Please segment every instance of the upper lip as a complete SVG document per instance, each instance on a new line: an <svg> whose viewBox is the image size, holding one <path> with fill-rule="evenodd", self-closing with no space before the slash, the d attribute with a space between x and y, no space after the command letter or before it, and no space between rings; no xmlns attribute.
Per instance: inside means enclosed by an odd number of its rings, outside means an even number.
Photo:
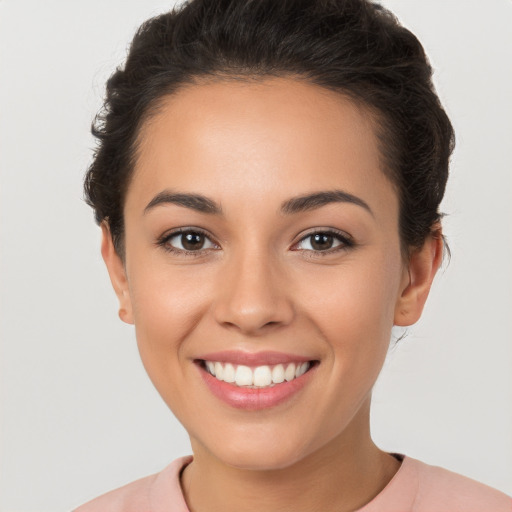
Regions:
<svg viewBox="0 0 512 512"><path fill-rule="evenodd" d="M275 365L281 363L299 363L312 361L312 358L293 354L274 351L249 352L234 350L224 350L200 355L194 359L216 362L229 363L236 365L254 366Z"/></svg>

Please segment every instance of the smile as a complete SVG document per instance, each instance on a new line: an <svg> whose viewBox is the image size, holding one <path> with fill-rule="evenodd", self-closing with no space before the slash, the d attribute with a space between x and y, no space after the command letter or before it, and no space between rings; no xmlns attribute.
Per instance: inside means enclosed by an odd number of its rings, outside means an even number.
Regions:
<svg viewBox="0 0 512 512"><path fill-rule="evenodd" d="M271 408L292 401L314 377L321 361L296 355L273 352L263 352L252 354L239 351L224 351L204 355L194 360L196 368L198 368L201 379L211 393L227 405L239 409L252 411Z"/></svg>
<svg viewBox="0 0 512 512"><path fill-rule="evenodd" d="M216 378L217 380L232 384L238 387L246 387L256 389L271 387L284 382L289 382L301 376L311 368L312 361L280 363L275 365L264 365L255 367L251 367L244 365L235 365L237 364L209 361L203 361L204 367L208 373Z"/></svg>

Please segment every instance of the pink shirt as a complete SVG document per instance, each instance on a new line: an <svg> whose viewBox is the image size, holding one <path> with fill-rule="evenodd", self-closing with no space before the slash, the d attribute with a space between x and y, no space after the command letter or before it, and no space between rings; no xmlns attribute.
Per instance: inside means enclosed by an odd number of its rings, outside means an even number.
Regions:
<svg viewBox="0 0 512 512"><path fill-rule="evenodd" d="M512 498L497 490L468 478L439 467L429 465L409 457L404 457L401 467L389 483L371 502L360 508L357 512L512 512ZM182 469L193 460L192 456L186 456L177 459L161 472L141 479L105 494L79 507L75 512L189 512L181 490L179 476Z"/></svg>

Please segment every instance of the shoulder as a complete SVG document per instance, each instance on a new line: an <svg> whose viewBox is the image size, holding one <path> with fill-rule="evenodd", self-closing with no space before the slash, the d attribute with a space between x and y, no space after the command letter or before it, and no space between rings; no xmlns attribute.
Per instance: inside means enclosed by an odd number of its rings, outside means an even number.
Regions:
<svg viewBox="0 0 512 512"><path fill-rule="evenodd" d="M179 474L183 467L193 459L190 455L175 460L161 472L140 479L102 495L78 507L73 512L160 512L159 503L175 503L179 510L187 511L184 503L179 481Z"/></svg>
<svg viewBox="0 0 512 512"><path fill-rule="evenodd" d="M512 512L512 498L493 488L469 478L440 467L430 465L412 458L406 458L403 462L409 465L409 470L417 472L417 490L413 510L423 511L478 512Z"/></svg>
<svg viewBox="0 0 512 512"><path fill-rule="evenodd" d="M149 510L149 491L157 476L157 474L145 477L102 495L92 500L77 508L74 512L97 512L101 511L120 512L137 512Z"/></svg>

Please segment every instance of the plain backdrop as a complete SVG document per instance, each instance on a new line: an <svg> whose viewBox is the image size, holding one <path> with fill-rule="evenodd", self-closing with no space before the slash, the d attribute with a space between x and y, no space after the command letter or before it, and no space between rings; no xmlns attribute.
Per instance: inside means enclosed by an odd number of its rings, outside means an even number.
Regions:
<svg viewBox="0 0 512 512"><path fill-rule="evenodd" d="M99 253L100 232L82 198L82 176L91 158L90 122L101 104L105 79L122 60L136 27L147 18L169 9L173 2L154 0L89 0L85 2L25 0L0 0L0 121L1 209L0 512L65 511L99 494L163 468L174 458L191 452L187 436L153 388L140 363L132 329L117 318L117 304ZM421 39L434 66L436 87L457 132L457 147L452 160L451 176L443 208L448 214L444 226L453 254L451 263L437 276L423 318L389 356L374 393L372 428L375 441L384 450L399 452L459 472L512 494L512 88L512 3L508 0L387 0L383 2Z"/></svg>

